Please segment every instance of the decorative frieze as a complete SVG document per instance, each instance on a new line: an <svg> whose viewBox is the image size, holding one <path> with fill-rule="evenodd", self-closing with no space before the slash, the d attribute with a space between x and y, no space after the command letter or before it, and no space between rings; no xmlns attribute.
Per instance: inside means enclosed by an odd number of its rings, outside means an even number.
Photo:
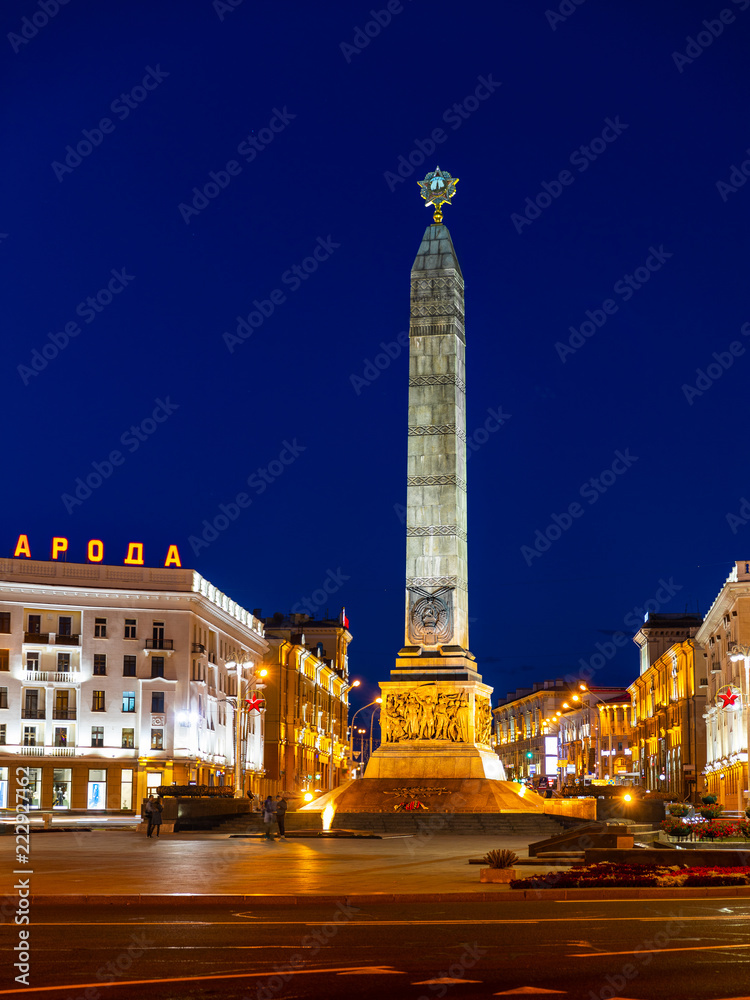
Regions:
<svg viewBox="0 0 750 1000"><path fill-rule="evenodd" d="M442 475L440 476L411 476L407 477L407 486L428 486L451 485L456 485L466 493L467 485L465 481L456 475Z"/></svg>
<svg viewBox="0 0 750 1000"><path fill-rule="evenodd" d="M465 541L467 540L467 532L456 525L428 525L430 526L407 527L407 537L436 536L456 536Z"/></svg>
<svg viewBox="0 0 750 1000"><path fill-rule="evenodd" d="M410 425L408 428L408 436L454 435L464 442L466 441L466 433L455 424L442 424L440 425Z"/></svg>
<svg viewBox="0 0 750 1000"><path fill-rule="evenodd" d="M436 385L455 385L464 393L466 393L466 386L463 380L454 374L438 374L436 375L426 375L410 377L409 382L409 387L414 387Z"/></svg>

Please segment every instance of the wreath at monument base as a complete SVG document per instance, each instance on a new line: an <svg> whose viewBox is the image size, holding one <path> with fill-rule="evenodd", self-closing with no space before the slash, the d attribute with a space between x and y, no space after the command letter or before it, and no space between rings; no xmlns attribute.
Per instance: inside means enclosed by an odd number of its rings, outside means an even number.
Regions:
<svg viewBox="0 0 750 1000"><path fill-rule="evenodd" d="M428 808L425 804L418 800L412 800L408 801L400 802L394 805L394 811L399 812L407 812L428 811Z"/></svg>

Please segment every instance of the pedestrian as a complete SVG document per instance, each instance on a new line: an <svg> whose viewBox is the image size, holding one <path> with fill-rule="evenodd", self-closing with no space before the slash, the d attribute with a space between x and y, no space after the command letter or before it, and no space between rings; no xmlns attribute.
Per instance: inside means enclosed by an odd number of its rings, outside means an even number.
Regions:
<svg viewBox="0 0 750 1000"><path fill-rule="evenodd" d="M161 797L158 797L152 805L152 824L156 831L156 837L159 838L160 834L160 828L162 821L163 804Z"/></svg>
<svg viewBox="0 0 750 1000"><path fill-rule="evenodd" d="M285 834L285 815L288 807L288 803L281 793L276 798L276 816L280 837L280 839L286 839Z"/></svg>
<svg viewBox="0 0 750 1000"><path fill-rule="evenodd" d="M146 836L151 837L153 829L153 807L154 799L153 795L149 795L144 807L144 817L147 822L147 827Z"/></svg>
<svg viewBox="0 0 750 1000"><path fill-rule="evenodd" d="M271 830L271 826L276 818L276 805L271 794L264 800L262 813L265 832L265 840L274 840Z"/></svg>

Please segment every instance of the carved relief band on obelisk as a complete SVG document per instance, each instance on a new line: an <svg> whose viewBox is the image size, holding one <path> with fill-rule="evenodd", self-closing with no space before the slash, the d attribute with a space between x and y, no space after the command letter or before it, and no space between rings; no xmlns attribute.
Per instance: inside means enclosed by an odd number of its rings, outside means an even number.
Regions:
<svg viewBox="0 0 750 1000"><path fill-rule="evenodd" d="M428 669L437 676L467 679L476 677L472 654L468 650L468 611L464 288L463 277L447 227L443 226L440 206L454 196L457 179L438 167L420 183L424 200L435 207L435 221L426 230L411 272L407 498L406 601L405 641L392 676L405 677Z"/></svg>

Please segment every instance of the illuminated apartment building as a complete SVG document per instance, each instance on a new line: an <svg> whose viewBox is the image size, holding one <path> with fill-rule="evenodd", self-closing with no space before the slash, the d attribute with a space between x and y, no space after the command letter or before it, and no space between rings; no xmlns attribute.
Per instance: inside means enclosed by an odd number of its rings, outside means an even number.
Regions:
<svg viewBox="0 0 750 1000"><path fill-rule="evenodd" d="M348 621L343 610L337 619L314 620L307 614L277 615L265 619L265 634L270 647L264 666L269 670L266 680L265 757L268 791L304 792L336 787L346 778L350 765L347 735L348 694L351 688L348 669L348 647L352 640Z"/></svg>
<svg viewBox="0 0 750 1000"><path fill-rule="evenodd" d="M14 803L16 768L27 768L33 808L116 812L137 810L148 788L164 784L233 784L235 732L240 729L247 776L245 788L263 776L262 713L247 711L240 727L235 725L235 697L240 676L243 699L252 690L251 674L268 649L261 623L192 570L125 565L82 564L24 559L0 559L0 808Z"/></svg>

